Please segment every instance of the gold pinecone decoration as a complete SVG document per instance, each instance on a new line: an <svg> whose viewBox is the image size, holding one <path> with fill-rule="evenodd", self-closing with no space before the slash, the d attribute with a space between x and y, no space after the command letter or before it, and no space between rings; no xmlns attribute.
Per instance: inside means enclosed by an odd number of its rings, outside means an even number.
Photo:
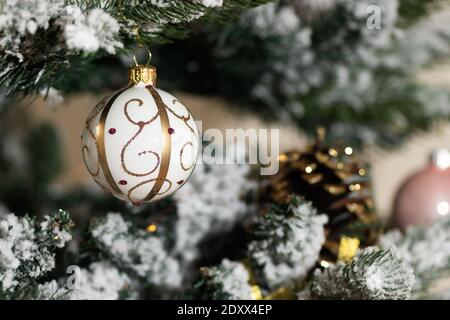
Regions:
<svg viewBox="0 0 450 320"><path fill-rule="evenodd" d="M348 146L328 146L325 140L325 129L318 129L317 140L303 152L296 150L281 154L279 158L280 169L277 175L267 177L262 182L260 202L265 203L282 202L292 194L298 195L313 203L320 213L328 214L329 222L326 226L326 236L327 240L321 254L321 259L329 261L337 261L341 240L348 237L358 239L361 247L375 244L380 232L380 224L374 211L374 206L370 182L368 167L357 159L352 148Z"/></svg>

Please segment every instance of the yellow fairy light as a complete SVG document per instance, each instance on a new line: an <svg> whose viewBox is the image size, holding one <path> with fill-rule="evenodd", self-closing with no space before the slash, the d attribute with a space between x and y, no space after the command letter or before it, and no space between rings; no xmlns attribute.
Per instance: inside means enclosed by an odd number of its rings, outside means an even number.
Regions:
<svg viewBox="0 0 450 320"><path fill-rule="evenodd" d="M309 174L313 171L313 168L311 166L307 166L305 169L305 172Z"/></svg>
<svg viewBox="0 0 450 320"><path fill-rule="evenodd" d="M354 191L359 191L361 189L361 185L359 184L353 184L349 186L349 190L353 192Z"/></svg>
<svg viewBox="0 0 450 320"><path fill-rule="evenodd" d="M278 157L279 162L286 162L288 160L288 156L285 154L280 154Z"/></svg>
<svg viewBox="0 0 450 320"><path fill-rule="evenodd" d="M146 231L152 233L156 232L157 230L157 225L155 224L151 224L147 226Z"/></svg>
<svg viewBox="0 0 450 320"><path fill-rule="evenodd" d="M338 255L338 259L339 261L348 262L354 257L358 249L360 244L360 240L356 238L354 238L343 236L345 237L341 237L339 246Z"/></svg>
<svg viewBox="0 0 450 320"><path fill-rule="evenodd" d="M340 185L326 184L325 186L324 184L324 189L331 194L336 195L338 195L343 193L346 191L345 187Z"/></svg>
<svg viewBox="0 0 450 320"><path fill-rule="evenodd" d="M303 178L311 185L315 184L319 182L323 179L323 175L319 173L312 173L314 174L304 175L303 174Z"/></svg>
<svg viewBox="0 0 450 320"><path fill-rule="evenodd" d="M367 171L363 168L360 168L358 172L360 176L365 176L366 172Z"/></svg>
<svg viewBox="0 0 450 320"><path fill-rule="evenodd" d="M353 153L353 149L350 147L346 147L344 150L345 154L349 156Z"/></svg>
<svg viewBox="0 0 450 320"><path fill-rule="evenodd" d="M363 213L364 211L364 206L363 204L355 203L350 203L346 205L346 207L350 212L357 213Z"/></svg>
<svg viewBox="0 0 450 320"><path fill-rule="evenodd" d="M332 148L331 147L328 151L329 155L333 157L337 157L338 155L338 151Z"/></svg>
<svg viewBox="0 0 450 320"><path fill-rule="evenodd" d="M336 164L336 168L340 170L342 170L344 168L344 164L341 162L340 162Z"/></svg>
<svg viewBox="0 0 450 320"><path fill-rule="evenodd" d="M324 268L328 268L330 265L330 263L324 260L323 259L320 263L320 265Z"/></svg>
<svg viewBox="0 0 450 320"><path fill-rule="evenodd" d="M251 288L251 294L253 299L255 300L259 300L263 299L263 296L260 287L257 285L253 285Z"/></svg>

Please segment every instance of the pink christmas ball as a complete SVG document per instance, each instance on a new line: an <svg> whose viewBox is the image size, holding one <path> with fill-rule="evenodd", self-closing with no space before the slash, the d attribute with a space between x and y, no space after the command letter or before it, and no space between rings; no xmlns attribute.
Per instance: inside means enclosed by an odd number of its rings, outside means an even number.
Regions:
<svg viewBox="0 0 450 320"><path fill-rule="evenodd" d="M433 223L437 218L450 214L450 153L445 149L441 149L434 151L431 159L430 164L422 170L414 174L406 180L400 188L395 198L394 209L394 222L395 226L403 230L412 225L422 226L426 227Z"/></svg>

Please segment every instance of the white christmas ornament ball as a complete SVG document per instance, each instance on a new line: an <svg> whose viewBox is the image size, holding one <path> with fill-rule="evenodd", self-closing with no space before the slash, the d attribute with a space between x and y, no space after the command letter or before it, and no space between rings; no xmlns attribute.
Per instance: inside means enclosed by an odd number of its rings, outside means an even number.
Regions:
<svg viewBox="0 0 450 320"><path fill-rule="evenodd" d="M82 135L82 156L87 169L97 184L118 198L135 204L156 201L173 193L185 183L193 171L198 156L199 134L194 119L188 110L178 99L166 92L155 88L156 72L155 67L143 66L130 67L129 75L130 85L108 97L102 99L87 118Z"/></svg>

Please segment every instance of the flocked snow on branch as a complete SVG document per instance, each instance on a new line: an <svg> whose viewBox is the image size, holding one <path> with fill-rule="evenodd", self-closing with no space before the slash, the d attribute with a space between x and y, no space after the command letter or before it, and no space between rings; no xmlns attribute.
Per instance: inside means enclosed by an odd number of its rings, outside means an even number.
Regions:
<svg viewBox="0 0 450 320"><path fill-rule="evenodd" d="M14 296L14 293L21 290L25 287L30 286L55 267L55 250L64 246L67 241L71 240L71 235L69 231L72 223L67 212L60 210L54 215L46 216L42 222L38 222L33 218L27 216L20 218L12 214L8 215L0 221L0 296Z"/></svg>
<svg viewBox="0 0 450 320"><path fill-rule="evenodd" d="M203 268L200 270L201 278L197 284L196 282L196 289L199 295L200 295L204 298L218 300L253 300L252 288L249 283L250 279L249 273L243 264L239 262L234 262L227 259L224 259L219 266L208 268Z"/></svg>
<svg viewBox="0 0 450 320"><path fill-rule="evenodd" d="M217 165L199 164L187 183L174 195L177 205L177 219L175 227L175 242L174 249L177 255L181 256L184 263L190 263L200 256L198 245L202 239L209 235L219 232L226 232L230 229L247 214L249 209L242 196L247 192L255 187L255 183L247 178L251 168L247 165ZM210 160L205 156L206 163Z"/></svg>
<svg viewBox="0 0 450 320"><path fill-rule="evenodd" d="M91 232L93 237L103 252L122 269L127 270L147 283L157 287L168 288L174 288L180 285L181 279L181 273L179 269L179 263L172 257L170 257L161 239L142 230L132 230L131 224L125 221L120 214L114 213L109 213L104 220L101 221L93 227Z"/></svg>
<svg viewBox="0 0 450 320"><path fill-rule="evenodd" d="M295 281L302 281L317 261L319 253L325 241L324 226L328 220L327 215L320 215L310 202L306 202L297 197L292 197L287 204L276 206L260 220L254 231L256 239L249 244L248 249L258 283L265 284L272 290Z"/></svg>
<svg viewBox="0 0 450 320"><path fill-rule="evenodd" d="M15 56L21 63L24 58L20 50L24 45L23 41L30 41L29 37L35 35L40 28L41 32L50 28L60 29L61 33L54 36L61 36L66 46L70 50L89 52L95 52L102 49L109 53L114 54L117 48L122 48L123 44L115 39L118 35L121 27L125 28L121 21L112 16L115 12L113 7L99 4L99 8L91 8L88 1L42 0L5 0L1 8L0 15L0 48L6 55ZM168 19L160 21L160 23L169 23L187 21L200 17L205 12L204 8L213 7L219 7L223 4L221 0L206 1L192 1L204 7L192 16L185 14L182 19ZM164 8L180 6L184 1L154 1L150 4ZM136 5L144 6L148 1L135 1Z"/></svg>
<svg viewBox="0 0 450 320"><path fill-rule="evenodd" d="M138 41L146 44L165 41L186 36L186 23L198 19L211 12L220 16L223 7L224 16L232 11L238 11L247 6L255 6L264 0L228 0L225 5L222 0L174 0L153 1L149 0L133 1L118 1L48 0L4 0L0 5L0 77L0 85L5 86L10 94L18 92L35 93L56 85L62 72L68 73L69 68L79 67L88 54L95 55L115 54L126 46L130 48Z"/></svg>
<svg viewBox="0 0 450 320"><path fill-rule="evenodd" d="M74 265L77 269L70 270L72 274L70 277L65 277L58 280L53 280L39 285L33 290L28 290L26 297L27 299L50 300L106 300L133 299L137 298L137 294L135 282L127 275L116 268L106 261L93 262L87 269L81 269Z"/></svg>
<svg viewBox="0 0 450 320"><path fill-rule="evenodd" d="M414 271L416 277L416 281L413 292L415 297L428 296L427 290L434 280L450 272L450 218L445 217L436 221L433 225L428 228L412 227L408 228L404 237L399 230L390 231L383 236L380 241L380 245L385 248L394 245L398 247L398 254Z"/></svg>
<svg viewBox="0 0 450 320"><path fill-rule="evenodd" d="M102 49L109 53L114 54L117 48L122 48L122 43L114 39L118 34L120 27L119 23L112 17L101 9L94 9L85 13L78 7L74 5L65 5L65 1L61 0L42 1L32 0L6 0L0 15L0 49L8 56L13 56L17 58L19 62L23 62L24 57L20 50L27 50L29 45L30 38L34 36L39 30L47 30L50 28L61 28L63 39L60 39L65 42L66 47L70 50L89 52L95 52Z"/></svg>
<svg viewBox="0 0 450 320"><path fill-rule="evenodd" d="M320 299L346 299L397 300L409 298L414 281L414 277L412 269L400 258L394 246L387 250L380 250L374 247L370 247L360 251L348 264L340 262L323 270L317 269L314 274L310 290L313 297Z"/></svg>
<svg viewBox="0 0 450 320"><path fill-rule="evenodd" d="M167 224L162 223L155 234L136 229L118 213L111 213L94 224L91 233L101 251L120 269L129 271L131 275L136 276L147 284L160 288L173 289L179 288L198 271L191 267L200 257L199 243L207 237L216 234L225 233L233 227L235 223L244 218L249 208L241 196L254 187L254 183L247 178L250 168L246 165L215 165L199 164L188 182L174 196L177 206L177 212L169 214Z"/></svg>

